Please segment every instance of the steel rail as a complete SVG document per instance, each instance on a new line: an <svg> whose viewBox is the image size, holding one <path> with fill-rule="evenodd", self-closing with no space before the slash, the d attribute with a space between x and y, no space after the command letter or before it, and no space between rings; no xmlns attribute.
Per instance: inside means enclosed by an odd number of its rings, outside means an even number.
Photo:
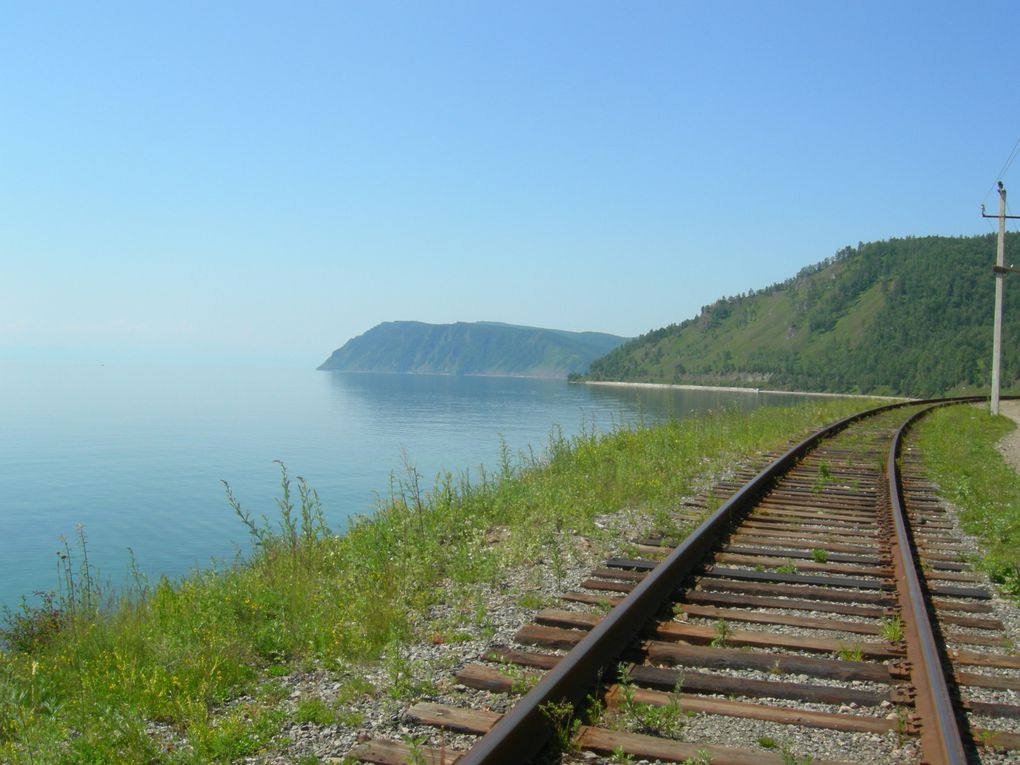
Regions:
<svg viewBox="0 0 1020 765"><path fill-rule="evenodd" d="M913 547L903 504L902 482L898 460L904 435L918 419L946 403L938 403L914 414L898 430L890 447L887 460L888 489L896 537L892 545L896 584L900 600L911 680L916 691L915 708L920 720L920 743L923 762L927 765L965 765L968 761L959 724L946 679L943 660L936 641Z"/></svg>
<svg viewBox="0 0 1020 765"><path fill-rule="evenodd" d="M855 422L893 409L931 402L906 401L886 405L852 415L822 429L791 448L740 489L693 532L618 605L546 674L532 690L528 693L458 760L458 765L518 765L537 754L554 734L542 707L546 704L566 701L578 708L600 674L618 658L621 648L631 640L736 519L743 517L780 476L787 472L821 441L836 434Z"/></svg>
<svg viewBox="0 0 1020 765"><path fill-rule="evenodd" d="M935 406L986 401L987 397L974 396L897 402L854 414L816 432L788 450L748 482L697 528L638 584L636 588L551 669L534 687L457 761L459 765L518 765L529 760L547 744L554 732L542 708L546 703L569 702L577 709L600 675L618 658L622 647L628 643L697 565L731 524L746 515L781 476L788 472L821 441L835 435L857 421L906 406L931 405L927 411ZM931 765L965 763L965 760L932 760ZM933 637L926 650L933 656L938 656ZM923 608L924 599L916 600L911 597L912 609ZM909 541L905 548L901 542L895 546L909 550ZM901 496L898 487L891 497ZM941 671L931 664L931 673ZM889 458L895 470L895 457ZM912 423L920 413L910 418Z"/></svg>

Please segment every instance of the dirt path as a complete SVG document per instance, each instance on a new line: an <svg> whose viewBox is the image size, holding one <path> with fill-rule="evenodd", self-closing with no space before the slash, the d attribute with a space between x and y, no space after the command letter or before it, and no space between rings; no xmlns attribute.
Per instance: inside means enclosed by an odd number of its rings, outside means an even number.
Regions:
<svg viewBox="0 0 1020 765"><path fill-rule="evenodd" d="M1007 462L1020 472L1020 427L1001 440L997 446ZM1000 413L1010 418L1020 426L1020 401L1000 401Z"/></svg>

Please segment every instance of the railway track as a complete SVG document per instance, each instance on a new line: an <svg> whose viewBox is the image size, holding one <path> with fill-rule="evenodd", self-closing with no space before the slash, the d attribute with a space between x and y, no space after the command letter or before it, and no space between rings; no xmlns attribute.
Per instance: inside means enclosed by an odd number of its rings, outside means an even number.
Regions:
<svg viewBox="0 0 1020 765"><path fill-rule="evenodd" d="M845 420L790 449L749 481L719 487L731 495L674 549L657 539L640 540L637 556L607 560L577 592L563 593L561 607L544 609L516 635L516 646L494 650L463 665L456 677L466 687L518 697L506 713L420 702L407 712L408 720L443 731L431 748L381 740L364 741L349 754L353 760L388 765L407 762L470 765L529 762L537 757L565 762L654 760L719 765L900 762L933 765L1020 761L1020 662L990 604L991 595L970 569L951 519L937 502L903 436L912 421L932 407L932 403L888 407Z"/></svg>

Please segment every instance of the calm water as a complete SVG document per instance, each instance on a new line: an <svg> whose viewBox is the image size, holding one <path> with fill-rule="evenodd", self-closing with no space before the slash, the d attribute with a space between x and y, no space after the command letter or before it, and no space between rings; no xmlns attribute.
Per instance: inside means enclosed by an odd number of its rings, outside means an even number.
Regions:
<svg viewBox="0 0 1020 765"><path fill-rule="evenodd" d="M279 475L273 460L284 460L293 476L302 475L318 490L332 528L341 530L348 515L371 513L379 496L387 494L391 472L401 470L403 452L430 482L442 468L457 472L498 466L500 434L513 450L542 449L554 424L570 435L584 428L611 429L615 424L657 420L723 406L744 407L790 403L790 396L595 388L540 380L328 373L306 370L95 366L54 366L0 366L0 604L15 605L20 596L57 587L56 555L62 535L73 540L79 523L85 527L90 558L100 569L102 579L121 587L127 580L130 547L141 570L150 577L177 576L216 560L229 561L248 545L247 534L225 501L221 479L226 479L247 511L274 517Z"/></svg>

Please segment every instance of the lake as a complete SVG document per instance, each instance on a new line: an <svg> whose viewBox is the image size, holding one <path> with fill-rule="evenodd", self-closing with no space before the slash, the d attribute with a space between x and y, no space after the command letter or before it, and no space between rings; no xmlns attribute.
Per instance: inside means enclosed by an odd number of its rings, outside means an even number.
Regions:
<svg viewBox="0 0 1020 765"><path fill-rule="evenodd" d="M127 582L132 550L139 570L153 580L162 575L178 576L216 560L230 562L250 544L245 530L225 500L222 480L227 480L246 511L274 517L280 475L274 460L284 461L293 477L301 475L318 491L331 527L340 531L350 515L371 513L379 498L387 495L391 475L401 473L404 455L430 483L439 470L459 471L498 467L501 436L514 452L531 448L540 453L555 425L569 436L583 429L606 431L619 424L657 421L726 406L748 409L797 401L788 395L582 386L558 381L512 378L328 373L305 369L99 365L42 363L0 365L0 605L15 606L21 596L57 588L57 554L64 536L73 546L80 525L85 531L90 562L99 568L101 580L119 588Z"/></svg>

